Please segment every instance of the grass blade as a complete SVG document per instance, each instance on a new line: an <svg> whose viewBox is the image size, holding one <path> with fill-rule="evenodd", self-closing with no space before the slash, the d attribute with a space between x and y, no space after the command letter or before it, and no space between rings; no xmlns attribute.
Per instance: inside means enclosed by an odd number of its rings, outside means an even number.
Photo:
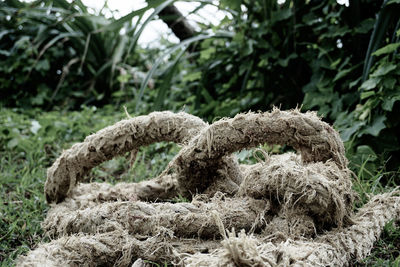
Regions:
<svg viewBox="0 0 400 267"><path fill-rule="evenodd" d="M141 34L145 28L148 24L150 22L154 19L154 17L158 15L165 7L171 4L177 0L168 0L158 6L154 11L146 20L141 26L138 31L134 34L132 44L133 44L133 48L132 48L133 50Z"/></svg>
<svg viewBox="0 0 400 267"><path fill-rule="evenodd" d="M114 31L119 29L122 28L125 23L131 21L134 17L138 16L142 16L146 11L152 8L156 7L160 5L165 1L162 0L154 0L145 7L141 9L137 10L134 11L111 23L97 30L96 32L110 31Z"/></svg>
<svg viewBox="0 0 400 267"><path fill-rule="evenodd" d="M154 108L155 111L160 110L163 108L163 101L166 97L167 95L167 91L171 86L172 79L174 76L179 65L180 64L178 64L181 58L184 54L186 50L184 48L178 55L172 64L172 65L168 70L167 74L164 78L160 88L159 88L157 97L155 101Z"/></svg>
<svg viewBox="0 0 400 267"><path fill-rule="evenodd" d="M200 35L190 38L187 39L174 46L166 51L163 55L158 58L148 73L143 81L142 81L138 96L137 97L135 103L135 110L137 113L139 106L140 102L144 92L144 90L147 86L149 81L156 71L158 67L164 60L164 58L180 49L187 49L188 46L193 43L199 41L204 40L210 38L231 38L233 37L233 33L227 32L220 32L220 33L208 35Z"/></svg>

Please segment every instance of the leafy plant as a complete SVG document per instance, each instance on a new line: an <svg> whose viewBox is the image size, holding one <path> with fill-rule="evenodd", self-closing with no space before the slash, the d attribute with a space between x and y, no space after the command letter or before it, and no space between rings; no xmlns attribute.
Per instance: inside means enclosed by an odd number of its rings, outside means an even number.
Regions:
<svg viewBox="0 0 400 267"><path fill-rule="evenodd" d="M342 139L347 142L348 153L352 163L359 161L362 154L367 154L360 151L369 151L370 158L368 164L370 169L377 168L383 164L390 170L398 170L398 164L400 161L400 142L399 138L400 130L400 125L396 115L400 110L400 105L398 101L400 100L399 73L398 66L400 63L400 57L397 51L400 44L400 20L397 15L400 10L400 4L395 1L385 1L377 19L370 41L364 68L364 73L362 77L366 77L358 89L359 100L354 110L350 110L342 113L337 117L335 124L341 131ZM382 155L385 162L379 162L377 155ZM387 21L382 26L382 20Z"/></svg>
<svg viewBox="0 0 400 267"><path fill-rule="evenodd" d="M271 0L259 1L221 1L219 7L226 12L226 16L217 27L213 28L214 33L230 32L233 36L219 39L207 38L202 41L196 51L188 54L188 59L182 61L184 66L179 74L180 80L169 85L183 92L189 91L189 95L184 93L170 95L174 102L186 101L193 111L199 115L210 118L214 115L223 116L230 116L244 110L266 110L275 105L287 108L303 105L305 109L317 109L332 122L340 112L355 105L358 97L356 87L360 82L359 77L362 70L362 64L368 44L364 43L364 50L360 48L360 43L368 38L374 25L373 10L379 10L379 5L374 1L363 1L362 9L355 0L349 9L332 1L286 1L282 6ZM163 88L161 95L168 95ZM352 16L356 12L358 16Z"/></svg>
<svg viewBox="0 0 400 267"><path fill-rule="evenodd" d="M1 36L0 57L0 88L1 104L9 106L40 106L48 108L55 104L61 104L67 107L76 107L83 103L88 104L106 104L115 91L121 88L118 73L130 73L132 65L142 66L144 61L140 54L134 54L139 36L148 23L165 7L174 0L164 1L157 0L149 1L146 7L134 11L119 19L106 19L103 13L96 15L90 14L88 8L79 0L75 0L72 4L65 0L56 0L36 1L30 4L16 0L8 0L0 3ZM141 20L145 12L156 6L155 10L143 23ZM137 23L133 23L133 18L137 18Z"/></svg>
<svg viewBox="0 0 400 267"><path fill-rule="evenodd" d="M189 111L209 119L219 116L231 116L241 111L270 109L274 104L283 108L291 108L301 105L303 110L315 110L339 129L346 144L353 170L374 173L384 164L390 170L396 169L400 158L398 122L393 118L397 111L398 89L398 44L399 24L398 19L399 1L385 1L355 0L347 8L332 0L318 1L287 1L281 5L274 1L221 1L219 7L228 14L214 30L214 34L200 35L167 50L164 56L158 59L142 84L138 100L146 87L146 83L161 67L158 93L155 109L169 108L173 110L185 105ZM194 52L183 54L187 42L200 42ZM219 32L231 32L221 38L214 38ZM161 66L166 57L170 57L169 65Z"/></svg>

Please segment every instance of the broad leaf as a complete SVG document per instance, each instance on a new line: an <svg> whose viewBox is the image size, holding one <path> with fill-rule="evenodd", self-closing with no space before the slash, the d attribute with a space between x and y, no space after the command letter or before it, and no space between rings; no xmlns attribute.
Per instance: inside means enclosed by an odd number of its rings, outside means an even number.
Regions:
<svg viewBox="0 0 400 267"><path fill-rule="evenodd" d="M395 51L400 47L400 43L391 43L393 44L389 44L375 51L372 55L379 56L381 55L393 53Z"/></svg>
<svg viewBox="0 0 400 267"><path fill-rule="evenodd" d="M371 78L367 80L361 85L361 89L363 89L367 91L368 90L374 89L378 86L377 85L380 81L380 79L378 78Z"/></svg>
<svg viewBox="0 0 400 267"><path fill-rule="evenodd" d="M397 65L390 63L386 63L384 64L379 66L377 70L376 69L372 75L371 73L371 77L374 77L383 76L396 69L397 69Z"/></svg>
<svg viewBox="0 0 400 267"><path fill-rule="evenodd" d="M358 121L360 122L355 122L351 127L347 128L340 132L341 139L345 142L349 141L350 139L353 135L355 133L360 129L362 129L360 128L366 124L366 122L364 121Z"/></svg>
<svg viewBox="0 0 400 267"><path fill-rule="evenodd" d="M374 136L378 136L381 130L387 127L385 125L384 123L386 119L386 117L382 115L374 119L373 123L372 124L361 131L358 136L360 137L361 136L364 134L368 134Z"/></svg>

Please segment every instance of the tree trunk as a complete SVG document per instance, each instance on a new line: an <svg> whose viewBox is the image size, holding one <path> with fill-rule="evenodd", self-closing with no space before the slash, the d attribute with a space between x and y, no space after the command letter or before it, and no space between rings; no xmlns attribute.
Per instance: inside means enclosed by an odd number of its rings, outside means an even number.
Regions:
<svg viewBox="0 0 400 267"><path fill-rule="evenodd" d="M160 19L164 21L177 37L182 41L189 38L193 37L196 33L196 32L179 10L173 5L168 5L170 6L165 7L159 14Z"/></svg>

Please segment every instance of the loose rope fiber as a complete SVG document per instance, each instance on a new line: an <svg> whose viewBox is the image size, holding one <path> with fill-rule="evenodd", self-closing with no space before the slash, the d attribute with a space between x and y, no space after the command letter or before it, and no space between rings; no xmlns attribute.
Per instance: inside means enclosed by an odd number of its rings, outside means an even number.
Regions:
<svg viewBox="0 0 400 267"><path fill-rule="evenodd" d="M196 117L185 113L157 112L123 121L99 131L64 152L49 169L45 189L46 198L51 207L41 227L53 241L42 244L17 260L17 266L134 266L142 264L144 259L160 263L168 262L178 265L199 266L347 266L352 259L360 260L368 255L386 223L400 218L400 191L375 196L354 215L353 204L358 195L352 189L351 172L348 168L343 144L337 132L313 113L302 113L298 110L284 111L275 109L266 113L247 113L220 120L209 125ZM81 183L92 168L113 157L162 140L182 144L180 151L159 176L139 183L121 183L114 185L103 183ZM240 150L254 148L263 143L289 145L298 153L289 152L281 155L265 155L265 160L252 165L239 165L233 153ZM190 202L170 202L178 196L185 196Z"/></svg>

